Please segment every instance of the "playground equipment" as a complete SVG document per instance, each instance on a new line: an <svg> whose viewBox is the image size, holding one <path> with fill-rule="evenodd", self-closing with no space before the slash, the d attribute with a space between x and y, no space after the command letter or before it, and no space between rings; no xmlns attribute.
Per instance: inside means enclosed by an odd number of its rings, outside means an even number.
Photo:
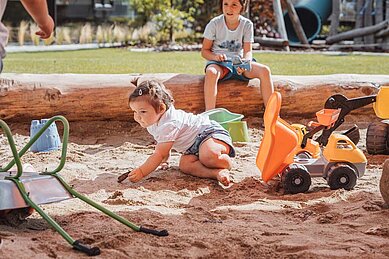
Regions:
<svg viewBox="0 0 389 259"><path fill-rule="evenodd" d="M281 182L286 193L297 193L306 192L309 188L311 184L311 177L322 177L326 179L331 189L351 189L355 186L357 178L363 176L366 165L366 158L364 155L347 136L333 133L329 139L328 145L321 151L319 147L319 143L309 138L306 141L306 145L301 145L300 139L305 140L305 137L308 133L302 136L301 131L302 128L293 127L279 117L281 105L281 94L275 91L270 98L267 105L264 116L265 132L256 160L258 168L262 171L262 179L266 182L278 174L281 174ZM314 123L315 128L329 127L335 122L339 114L339 110L333 110L325 109L317 113L318 122Z"/></svg>
<svg viewBox="0 0 389 259"><path fill-rule="evenodd" d="M301 0L294 6L306 36L309 42L315 39L321 31L322 25L328 18L331 14L332 8L332 1L314 0ZM289 42L300 43L296 33L294 29L290 18L287 12L284 15L285 25Z"/></svg>
<svg viewBox="0 0 389 259"><path fill-rule="evenodd" d="M0 177L0 216L5 220L13 220L14 224L16 219L24 219L30 215L35 210L75 249L85 253L91 256L100 254L100 249L83 244L78 240L74 240L64 229L39 207L38 205L56 202L71 198L78 198L116 220L138 232L142 232L159 236L167 236L168 232L165 230L159 231L138 226L130 222L75 191L66 183L58 173L64 166L66 158L69 129L68 121L62 116L55 116L47 121L43 126L18 153L10 130L7 124L2 120L0 120L0 125L8 140L13 155L13 159L5 168L0 168L0 172L4 172L4 175ZM61 121L64 127L61 159L57 168L50 172L47 171L39 173L33 172L24 172L22 164L20 159L25 153L50 126L54 121ZM15 163L17 168L16 172L9 171Z"/></svg>
<svg viewBox="0 0 389 259"><path fill-rule="evenodd" d="M287 193L298 193L307 191L311 184L311 177L324 177L332 190L342 188L349 190L354 187L358 177L363 176L367 160L363 153L348 136L357 137L358 128L353 128L341 134L332 132L344 122L344 117L352 110L373 103L375 114L381 118L389 118L389 87L381 87L377 95L352 99L348 99L341 95L334 95L328 98L324 109L316 113L318 122L310 123L310 132L304 125L296 124L290 125L279 117L279 113L281 106L281 93L275 92L270 98L264 115L265 133L256 159L257 165L262 173L262 177L265 183L280 173L283 187ZM367 138L373 138L372 140L366 139L376 145L388 145L388 124L384 124L387 130L379 133L387 134L378 138L373 134L377 132L368 132ZM322 135L313 141L313 136L322 130Z"/></svg>

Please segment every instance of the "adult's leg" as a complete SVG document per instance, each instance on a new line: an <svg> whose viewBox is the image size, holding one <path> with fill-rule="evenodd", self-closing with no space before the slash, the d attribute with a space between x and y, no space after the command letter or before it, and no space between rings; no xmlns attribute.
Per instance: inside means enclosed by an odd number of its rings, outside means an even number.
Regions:
<svg viewBox="0 0 389 259"><path fill-rule="evenodd" d="M244 71L243 75L248 78L259 78L260 80L260 88L264 103L266 105L271 95L274 91L273 81L272 81L270 68L268 66L255 62L250 63L252 67L251 71Z"/></svg>
<svg viewBox="0 0 389 259"><path fill-rule="evenodd" d="M220 79L224 76L223 73L223 69L221 66L214 64L210 64L212 65L207 66L205 73L204 86L204 91L205 109L206 111L212 109L216 108L217 87L217 83L219 79Z"/></svg>

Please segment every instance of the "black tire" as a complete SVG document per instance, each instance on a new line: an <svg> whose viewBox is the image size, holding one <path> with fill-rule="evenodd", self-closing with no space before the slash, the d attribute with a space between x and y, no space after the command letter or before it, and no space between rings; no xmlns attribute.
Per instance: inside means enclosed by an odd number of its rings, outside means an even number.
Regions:
<svg viewBox="0 0 389 259"><path fill-rule="evenodd" d="M304 165L292 164L283 172L282 177L282 183L285 193L295 194L299 193L303 193L309 190L311 183L311 177Z"/></svg>
<svg viewBox="0 0 389 259"><path fill-rule="evenodd" d="M382 122L374 122L370 124L369 124L366 135L366 149L369 154L389 154L389 136L388 138L389 132L389 124Z"/></svg>
<svg viewBox="0 0 389 259"><path fill-rule="evenodd" d="M344 164L338 164L331 166L328 171L327 182L331 189L333 190L340 189L342 188L346 190L350 190L353 189L356 184L357 180L357 174L354 168L353 169L350 165Z"/></svg>
<svg viewBox="0 0 389 259"><path fill-rule="evenodd" d="M354 126L345 132L341 134L348 136L347 137L356 145L357 145L360 139L360 134L359 129L357 125L354 125Z"/></svg>

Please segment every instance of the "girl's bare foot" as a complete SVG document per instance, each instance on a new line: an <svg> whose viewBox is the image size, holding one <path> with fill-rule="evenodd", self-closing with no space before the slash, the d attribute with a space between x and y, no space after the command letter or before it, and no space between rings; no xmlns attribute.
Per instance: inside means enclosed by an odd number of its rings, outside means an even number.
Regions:
<svg viewBox="0 0 389 259"><path fill-rule="evenodd" d="M225 186L229 186L230 184L230 178L229 171L227 170L222 170L217 173L217 179L221 184Z"/></svg>

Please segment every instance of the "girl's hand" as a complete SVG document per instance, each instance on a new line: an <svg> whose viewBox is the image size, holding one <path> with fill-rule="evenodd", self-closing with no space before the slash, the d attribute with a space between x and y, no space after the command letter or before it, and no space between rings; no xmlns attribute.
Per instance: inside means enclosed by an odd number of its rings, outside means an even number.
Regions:
<svg viewBox="0 0 389 259"><path fill-rule="evenodd" d="M162 162L159 167L160 170L167 170L169 167L169 162Z"/></svg>
<svg viewBox="0 0 389 259"><path fill-rule="evenodd" d="M141 180L144 176L143 171L139 168L137 168L133 170L129 173L129 177L128 175L130 181L133 182L137 182Z"/></svg>
<svg viewBox="0 0 389 259"><path fill-rule="evenodd" d="M217 61L222 62L227 60L227 56L224 54L219 54L215 55L215 61Z"/></svg>

